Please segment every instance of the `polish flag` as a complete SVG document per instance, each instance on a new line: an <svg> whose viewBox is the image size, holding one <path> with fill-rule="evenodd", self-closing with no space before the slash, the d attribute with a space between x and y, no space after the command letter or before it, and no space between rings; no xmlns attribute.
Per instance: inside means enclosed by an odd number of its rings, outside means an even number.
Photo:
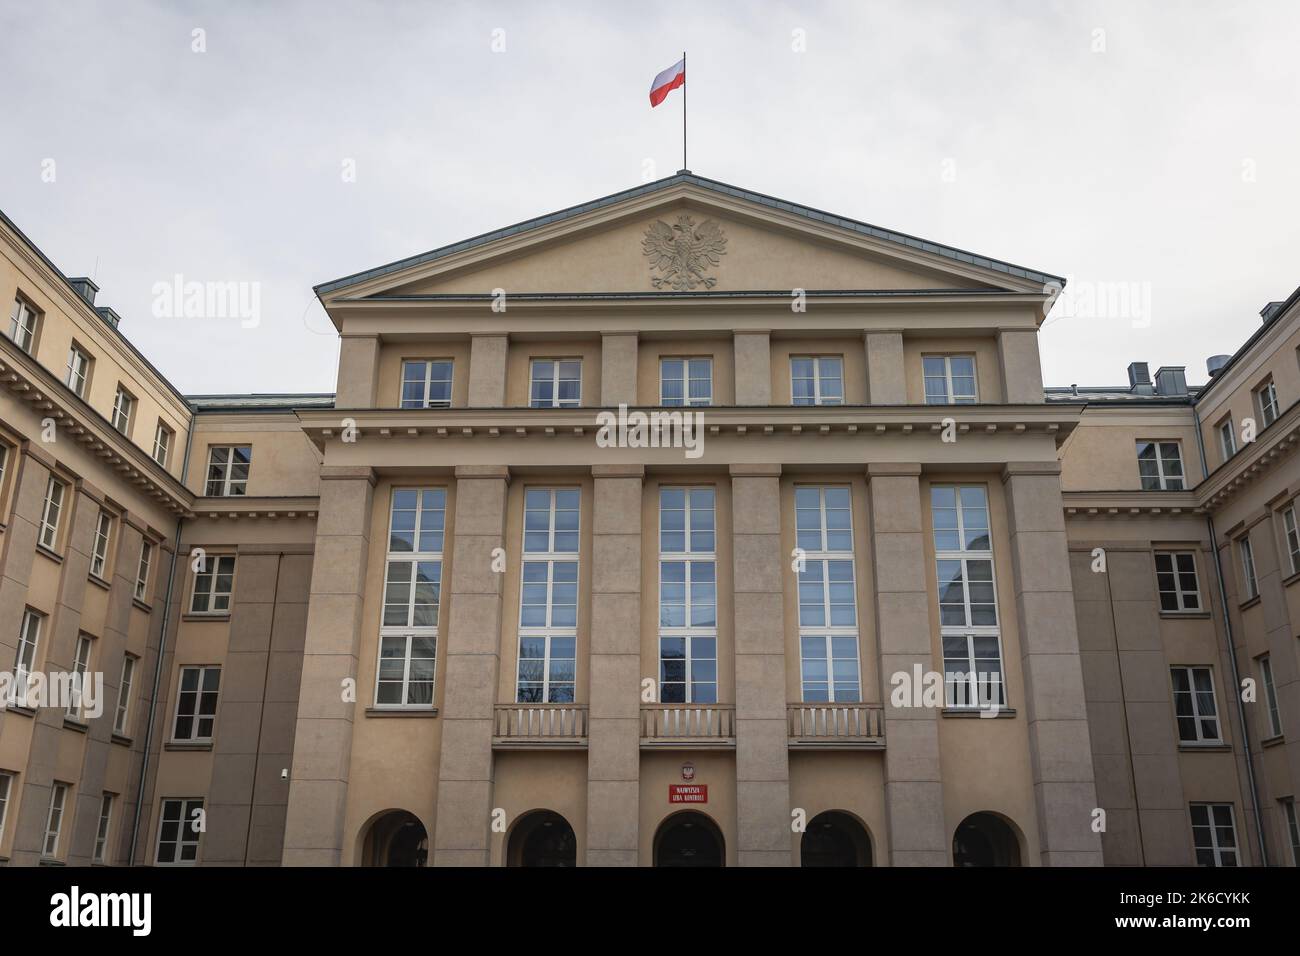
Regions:
<svg viewBox="0 0 1300 956"><path fill-rule="evenodd" d="M685 58L658 74L653 81L650 93L650 101L652 108L660 104L672 90L682 87L685 82Z"/></svg>

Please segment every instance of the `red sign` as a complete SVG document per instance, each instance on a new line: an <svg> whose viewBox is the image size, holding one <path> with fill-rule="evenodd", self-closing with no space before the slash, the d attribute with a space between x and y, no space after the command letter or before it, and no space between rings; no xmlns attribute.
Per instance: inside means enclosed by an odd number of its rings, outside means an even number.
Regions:
<svg viewBox="0 0 1300 956"><path fill-rule="evenodd" d="M708 803L708 790L707 785L669 785L669 803Z"/></svg>

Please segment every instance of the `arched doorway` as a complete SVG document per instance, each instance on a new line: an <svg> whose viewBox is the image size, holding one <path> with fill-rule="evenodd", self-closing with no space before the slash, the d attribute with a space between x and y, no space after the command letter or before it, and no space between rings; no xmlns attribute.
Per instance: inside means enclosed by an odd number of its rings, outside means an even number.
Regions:
<svg viewBox="0 0 1300 956"><path fill-rule="evenodd" d="M575 867L577 862L576 837L572 828L565 818L559 814L548 810L540 810L527 814L518 820L513 828L508 842L506 858L507 866L526 867Z"/></svg>
<svg viewBox="0 0 1300 956"><path fill-rule="evenodd" d="M362 865L380 867L426 867L428 854L428 839L425 827L413 814L402 810L389 810L375 817L366 832L362 848Z"/></svg>
<svg viewBox="0 0 1300 956"><path fill-rule="evenodd" d="M870 837L865 828L855 817L840 811L826 811L813 818L807 825L801 839L800 859L802 867L867 867L872 865L872 853Z"/></svg>
<svg viewBox="0 0 1300 956"><path fill-rule="evenodd" d="M721 867L725 865L725 852L723 836L713 820L701 813L694 811L686 811L670 816L662 822L656 834L654 844L654 865L658 867Z"/></svg>
<svg viewBox="0 0 1300 956"><path fill-rule="evenodd" d="M953 855L954 867L1017 867L1021 865L1019 841L1015 832L1006 820L996 814L988 812L978 812L967 817L956 829L953 842Z"/></svg>

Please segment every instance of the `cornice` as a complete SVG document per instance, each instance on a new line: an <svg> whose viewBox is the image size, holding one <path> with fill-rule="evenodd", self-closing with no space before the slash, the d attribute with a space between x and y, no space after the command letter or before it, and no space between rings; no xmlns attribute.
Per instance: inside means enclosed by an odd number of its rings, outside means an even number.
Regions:
<svg viewBox="0 0 1300 956"><path fill-rule="evenodd" d="M1197 488L1198 497L1209 512L1216 512L1245 490L1256 480L1270 473L1284 461L1293 456L1300 441L1300 402L1297 402L1229 460L1218 467Z"/></svg>
<svg viewBox="0 0 1300 956"><path fill-rule="evenodd" d="M1072 518L1146 518L1156 516L1184 516L1205 514L1205 509L1199 504L1195 491L1157 491L1118 490L1114 491L1069 491L1061 493L1066 516Z"/></svg>
<svg viewBox="0 0 1300 956"><path fill-rule="evenodd" d="M195 500L192 516L197 519L225 520L260 519L272 521L281 520L316 519L319 508L319 496L234 496L230 497L200 497Z"/></svg>

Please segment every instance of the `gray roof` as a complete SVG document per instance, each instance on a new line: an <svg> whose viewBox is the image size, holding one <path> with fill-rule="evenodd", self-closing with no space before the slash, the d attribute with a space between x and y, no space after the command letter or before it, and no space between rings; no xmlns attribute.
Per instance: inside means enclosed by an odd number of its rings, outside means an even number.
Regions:
<svg viewBox="0 0 1300 956"><path fill-rule="evenodd" d="M206 394L185 396L195 412L234 411L264 411L268 412L289 411L300 408L329 408L334 406L335 393L255 393L251 394Z"/></svg>
<svg viewBox="0 0 1300 956"><path fill-rule="evenodd" d="M672 176L535 218L365 271L317 285L313 291L321 295L486 244L491 242L625 201L682 184L688 184L842 228L863 235L885 240L993 271L1045 285L1050 282L1065 286L1064 278L858 221L695 175L685 169Z"/></svg>

